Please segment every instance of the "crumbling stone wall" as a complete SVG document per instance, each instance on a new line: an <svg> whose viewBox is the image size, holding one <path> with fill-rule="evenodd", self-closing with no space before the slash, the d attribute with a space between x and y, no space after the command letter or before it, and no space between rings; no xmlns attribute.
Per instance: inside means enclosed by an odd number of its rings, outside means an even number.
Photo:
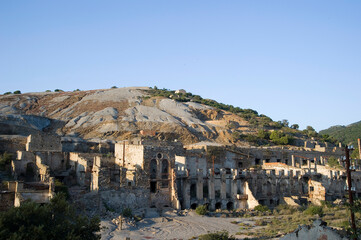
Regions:
<svg viewBox="0 0 361 240"><path fill-rule="evenodd" d="M121 173L121 168L117 165L115 163L115 158L111 157L107 157L95 156L92 168L90 190L92 191L96 191L110 189L119 189L121 184L120 185L121 179L120 181Z"/></svg>
<svg viewBox="0 0 361 240"><path fill-rule="evenodd" d="M91 181L92 175L91 177L94 160L95 157L100 155L89 153L70 153L69 156L69 163L70 169L74 171L75 173L76 178L76 182L82 186L86 187L90 189Z"/></svg>
<svg viewBox="0 0 361 240"><path fill-rule="evenodd" d="M308 197L309 201L316 205L321 205L321 202L326 200L326 190L324 186L323 186L321 182L315 181L311 179L310 178L308 183L309 185L309 195Z"/></svg>
<svg viewBox="0 0 361 240"><path fill-rule="evenodd" d="M30 199L35 202L40 203L48 203L54 194L54 179L50 178L48 183L27 183L16 181L10 181L6 182L6 191L1 191L0 196L0 210L6 210L12 207L17 207L21 205L21 203L28 199Z"/></svg>
<svg viewBox="0 0 361 240"><path fill-rule="evenodd" d="M35 152L45 151L52 152L60 152L62 151L61 138L58 136L50 134L42 133L38 133L36 134L32 134L28 136L26 146L26 151Z"/></svg>

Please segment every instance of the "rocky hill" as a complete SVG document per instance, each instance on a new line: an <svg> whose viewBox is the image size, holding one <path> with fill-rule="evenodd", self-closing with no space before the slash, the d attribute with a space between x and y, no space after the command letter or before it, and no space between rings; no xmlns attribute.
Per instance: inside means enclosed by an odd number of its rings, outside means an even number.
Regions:
<svg viewBox="0 0 361 240"><path fill-rule="evenodd" d="M281 144L285 145L289 143L288 138L294 142L304 137L301 132L273 121L269 118L252 110L236 108L226 105L188 93L177 93L173 91L152 89L147 87L137 88L117 88L85 91L63 92L50 92L0 95L0 134L7 135L15 134L26 135L36 131L52 132L62 136L80 137L86 139L101 139L120 140L136 135L144 135L165 140L179 140L186 144L204 141L209 141L227 144L247 145L252 144ZM270 133L275 130L278 132L273 139L287 138L287 141L279 142L272 140Z"/></svg>

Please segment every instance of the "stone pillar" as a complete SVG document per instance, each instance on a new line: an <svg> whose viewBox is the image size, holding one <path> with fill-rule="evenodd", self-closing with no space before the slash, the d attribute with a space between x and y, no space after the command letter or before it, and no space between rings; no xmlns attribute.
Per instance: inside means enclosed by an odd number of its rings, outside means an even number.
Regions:
<svg viewBox="0 0 361 240"><path fill-rule="evenodd" d="M196 195L197 193L197 199L199 200L203 200L203 170L201 169L197 169L197 190Z"/></svg>
<svg viewBox="0 0 361 240"><path fill-rule="evenodd" d="M291 157L291 165L292 167L296 167L296 164L295 155L292 154Z"/></svg>
<svg viewBox="0 0 361 240"><path fill-rule="evenodd" d="M302 168L302 159L300 157L299 162L299 168Z"/></svg>
<svg viewBox="0 0 361 240"><path fill-rule="evenodd" d="M221 198L222 200L226 199L226 173L225 169L221 169L221 180L220 178L221 182Z"/></svg>
<svg viewBox="0 0 361 240"><path fill-rule="evenodd" d="M237 169L233 169L232 171L231 190L231 197L232 199L236 199L237 195L237 186L238 182L237 178L238 174L238 170Z"/></svg>
<svg viewBox="0 0 361 240"><path fill-rule="evenodd" d="M184 181L184 184L183 188L184 192L183 196L184 206L187 210L188 209L190 208L190 184L188 179Z"/></svg>
<svg viewBox="0 0 361 240"><path fill-rule="evenodd" d="M209 195L208 193L209 199L209 206L210 210L214 210L215 208L215 190L214 181L214 177L212 169L209 169L208 187Z"/></svg>

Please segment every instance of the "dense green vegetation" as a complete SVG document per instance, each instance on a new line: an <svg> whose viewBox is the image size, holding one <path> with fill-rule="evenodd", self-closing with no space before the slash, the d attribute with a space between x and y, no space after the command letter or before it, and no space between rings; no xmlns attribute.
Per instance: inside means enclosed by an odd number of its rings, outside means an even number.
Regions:
<svg viewBox="0 0 361 240"><path fill-rule="evenodd" d="M38 240L57 239L69 239L76 240L87 239L91 240L100 239L100 236L96 232L100 231L100 220L97 218L89 218L76 214L74 210L65 199L64 195L59 194L54 197L49 204L42 205L29 201L23 203L20 207L12 208L5 212L0 213L0 239L11 239L15 240L28 239Z"/></svg>
<svg viewBox="0 0 361 240"><path fill-rule="evenodd" d="M324 130L320 131L320 134L326 134L336 139L344 144L350 145L351 144L355 147L357 147L357 139L361 137L361 121L354 123L347 126L334 126Z"/></svg>
<svg viewBox="0 0 361 240"><path fill-rule="evenodd" d="M13 155L9 153L5 152L4 153L0 155L0 170L5 170L6 165L9 165L10 164L13 157Z"/></svg>

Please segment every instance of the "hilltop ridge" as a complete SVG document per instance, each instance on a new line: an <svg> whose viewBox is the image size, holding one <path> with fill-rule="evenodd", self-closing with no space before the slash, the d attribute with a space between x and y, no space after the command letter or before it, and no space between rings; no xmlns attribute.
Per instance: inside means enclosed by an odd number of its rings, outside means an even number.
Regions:
<svg viewBox="0 0 361 240"><path fill-rule="evenodd" d="M299 131L296 127L289 127L287 122L276 122L252 109L244 109L224 104L189 93L145 87L128 87L124 88L117 88L68 92L50 92L15 94L0 95L0 118L1 134L19 134L24 135L39 131L55 133L61 136L77 137L87 139L98 139L119 140L126 139L130 136L139 135L165 140L179 140L186 144L207 141L225 144L248 145L286 145L303 146L305 140L311 140L306 132Z"/></svg>

